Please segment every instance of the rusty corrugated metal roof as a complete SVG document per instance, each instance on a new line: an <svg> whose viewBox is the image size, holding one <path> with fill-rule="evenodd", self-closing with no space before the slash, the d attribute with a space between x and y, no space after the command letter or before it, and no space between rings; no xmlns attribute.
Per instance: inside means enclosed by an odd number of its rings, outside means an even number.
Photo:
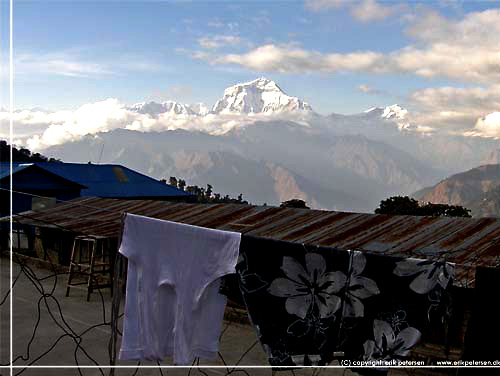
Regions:
<svg viewBox="0 0 500 376"><path fill-rule="evenodd" d="M343 249L355 249L404 257L431 258L439 257L458 264L458 279L465 283L472 282L475 266L500 267L500 219L488 218L477 219L463 218L398 216L367 214L232 204L194 204L140 200L122 200L99 198L80 198L40 212L27 212L14 218L21 223L45 226L55 225L80 233L112 237L118 236L121 213L125 212L194 225L249 234L261 237Z"/></svg>

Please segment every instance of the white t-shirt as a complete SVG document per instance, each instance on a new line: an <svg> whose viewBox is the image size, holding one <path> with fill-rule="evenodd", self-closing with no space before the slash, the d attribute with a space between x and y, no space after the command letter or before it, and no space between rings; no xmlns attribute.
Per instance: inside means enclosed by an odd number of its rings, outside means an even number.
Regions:
<svg viewBox="0 0 500 376"><path fill-rule="evenodd" d="M119 252L128 258L128 271L123 334L119 359L124 360L161 360L168 356L173 356L174 364L185 365L191 363L195 357L214 359L217 354L219 337L227 298L219 293L220 277L234 272L238 256L241 234L176 223L132 214L126 214L121 244Z"/></svg>

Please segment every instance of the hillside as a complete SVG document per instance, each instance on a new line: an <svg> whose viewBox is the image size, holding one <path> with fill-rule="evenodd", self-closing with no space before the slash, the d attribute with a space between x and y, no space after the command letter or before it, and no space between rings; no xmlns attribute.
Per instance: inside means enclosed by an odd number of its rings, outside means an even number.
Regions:
<svg viewBox="0 0 500 376"><path fill-rule="evenodd" d="M425 188L414 193L413 197L424 202L439 203L464 206L472 210L472 216L479 217L491 216L500 217L500 164L488 164L472 169L465 172L453 175L433 186Z"/></svg>

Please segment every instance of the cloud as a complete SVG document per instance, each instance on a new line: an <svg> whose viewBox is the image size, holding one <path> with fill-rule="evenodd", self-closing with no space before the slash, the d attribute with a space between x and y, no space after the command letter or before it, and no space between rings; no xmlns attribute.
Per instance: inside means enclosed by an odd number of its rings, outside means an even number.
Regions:
<svg viewBox="0 0 500 376"><path fill-rule="evenodd" d="M269 12L265 11L260 11L256 16L250 17L250 21L251 21L258 27L264 27L269 25L273 22L272 21L269 15Z"/></svg>
<svg viewBox="0 0 500 376"><path fill-rule="evenodd" d="M388 17L407 10L407 6L400 4L383 5L379 2L375 0L362 0L358 1L340 0L306 0L305 5L306 9L317 12L324 10L341 8L345 7L349 8L352 17L361 22L380 21L385 19Z"/></svg>
<svg viewBox="0 0 500 376"><path fill-rule="evenodd" d="M492 132L486 132L483 125L481 129L477 128L478 119L484 118L486 114L497 112L500 108L500 84L483 87L474 87L462 88L450 87L430 88L414 91L409 97L409 101L414 108L418 108L418 111L414 111L410 120L413 123L436 128L444 129L469 136L489 136ZM470 130L475 127L473 131Z"/></svg>
<svg viewBox="0 0 500 376"><path fill-rule="evenodd" d="M106 132L123 126L123 124L133 120L133 116L124 106L119 103L117 99L106 99L108 100L83 105L74 111L67 111L54 118L53 114L48 113L44 116L40 114L37 121L48 125L41 136L35 135L27 141L28 146L35 150L41 148L59 144L70 140L77 139L85 135L100 132ZM17 120L17 123L26 124L28 117Z"/></svg>
<svg viewBox="0 0 500 376"><path fill-rule="evenodd" d="M446 78L464 82L487 84L500 81L500 37L500 8L468 14L461 20L451 21L431 12L430 21L418 18L407 32L416 39L416 43L388 53L381 53L369 50L344 53L321 53L292 45L264 44L244 53L220 55L192 54L193 57L206 60L213 64L234 64L258 72L305 73L324 72L328 73L347 72L361 72L379 74L410 74L426 78Z"/></svg>
<svg viewBox="0 0 500 376"><path fill-rule="evenodd" d="M421 108L428 111L438 111L444 108L449 111L471 113L485 113L492 112L496 109L500 109L500 84L484 87L476 87L462 88L450 87L430 88L414 91L410 97L413 103L417 104Z"/></svg>
<svg viewBox="0 0 500 376"><path fill-rule="evenodd" d="M381 21L394 14L401 11L404 7L399 5L385 6L381 5L374 0L364 0L358 4L351 7L351 13L354 18L362 22L377 21Z"/></svg>
<svg viewBox="0 0 500 376"><path fill-rule="evenodd" d="M95 135L101 132L107 132L117 129L127 129L145 132L181 129L192 131L199 131L217 135L223 134L235 128L243 127L260 120L291 119L297 121L296 115L284 113L276 114L255 114L251 115L241 114L210 114L205 116L189 115L180 115L166 112L154 115L136 113L113 97L105 100L83 105L74 111L49 112L34 110L24 110L14 113L14 132L19 145L28 146L31 150L38 151L53 146L77 140L89 135ZM8 135L8 129L3 127L3 120L9 119L10 114L6 112L0 112L0 136Z"/></svg>
<svg viewBox="0 0 500 376"><path fill-rule="evenodd" d="M144 60L142 57L131 55L122 55L118 57L113 61L102 59L98 61L93 61L90 57L85 57L82 51L75 50L44 53L20 52L15 54L14 67L16 76L33 75L39 76L44 75L69 77L80 78L98 78L123 74L123 72L144 72L161 71L169 68L164 65L153 61Z"/></svg>
<svg viewBox="0 0 500 376"><path fill-rule="evenodd" d="M39 74L46 74L73 77L79 77L100 76L114 74L113 70L105 64L86 61L76 56L72 56L66 53L33 54L27 53L19 53L15 58L14 63L16 74L30 74L34 73Z"/></svg>
<svg viewBox="0 0 500 376"><path fill-rule="evenodd" d="M305 7L313 11L319 11L324 9L339 8L348 4L348 0L305 0Z"/></svg>
<svg viewBox="0 0 500 376"><path fill-rule="evenodd" d="M217 35L210 37L203 37L198 39L198 43L202 48L207 49L218 49L225 46L231 46L238 45L242 43L242 39L238 36L224 35Z"/></svg>
<svg viewBox="0 0 500 376"><path fill-rule="evenodd" d="M489 137L500 137L500 112L494 112L489 114L484 117L478 119L475 126L474 133L477 135Z"/></svg>
<svg viewBox="0 0 500 376"><path fill-rule="evenodd" d="M216 19L209 22L208 22L207 26L216 28L220 28L224 27L224 23L219 20Z"/></svg>
<svg viewBox="0 0 500 376"><path fill-rule="evenodd" d="M404 71L413 71L422 76L429 77L442 76L464 81L487 83L499 81L500 73L500 40L497 36L500 32L500 9L492 9L479 12L468 13L462 20L454 20L448 19L431 10L426 10L421 16L416 18L406 32L425 46L422 48L413 46L409 46L401 51L395 58L398 66Z"/></svg>
<svg viewBox="0 0 500 376"><path fill-rule="evenodd" d="M362 84L357 87L357 89L361 92L367 94L376 95L380 95L384 93L382 91L372 87L372 86L366 84Z"/></svg>
<svg viewBox="0 0 500 376"><path fill-rule="evenodd" d="M213 64L235 64L255 71L264 72L297 73L330 72L376 70L384 70L382 62L382 55L374 52L357 52L346 54L322 54L317 52L305 50L290 44L284 45L267 44L256 48L244 54L229 54L220 56L216 56L204 54L192 54L194 58L206 60Z"/></svg>

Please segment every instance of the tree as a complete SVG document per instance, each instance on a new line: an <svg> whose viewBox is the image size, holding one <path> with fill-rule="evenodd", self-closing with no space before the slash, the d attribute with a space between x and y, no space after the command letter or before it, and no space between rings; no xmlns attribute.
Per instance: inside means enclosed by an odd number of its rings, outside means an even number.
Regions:
<svg viewBox="0 0 500 376"><path fill-rule="evenodd" d="M171 185L175 187L177 187L177 185L178 183L176 178L174 177L170 177L169 180L169 185Z"/></svg>
<svg viewBox="0 0 500 376"><path fill-rule="evenodd" d="M456 205L440 204L434 204L429 202L425 205L421 206L421 210L422 214L420 215L431 216L436 216L457 217L471 217L470 213L471 210L461 206Z"/></svg>
<svg viewBox="0 0 500 376"><path fill-rule="evenodd" d="M311 209L305 204L307 203L303 200L297 199L293 199L282 202L280 205L280 207L302 208L307 209Z"/></svg>
<svg viewBox="0 0 500 376"><path fill-rule="evenodd" d="M12 145L12 152L13 162L61 162L60 160L52 158L48 158L38 153L32 154L30 150L26 148L21 148L19 149ZM4 140L0 140L0 161L5 162L10 161L10 145Z"/></svg>
<svg viewBox="0 0 500 376"><path fill-rule="evenodd" d="M406 215L423 216L435 216L458 217L471 217L470 213L470 209L457 205L439 204L434 204L429 202L426 204L421 204L416 200L407 196L394 196L380 202L380 207L374 210L376 214Z"/></svg>
<svg viewBox="0 0 500 376"><path fill-rule="evenodd" d="M418 201L414 199L407 196L404 197L400 196L394 196L380 202L380 207L374 210L376 214L382 214L405 215L420 215L416 214L419 210L419 205Z"/></svg>
<svg viewBox="0 0 500 376"><path fill-rule="evenodd" d="M228 195L223 196L219 193L213 193L213 187L211 184L207 184L206 189L200 187L196 185L191 185L187 186L185 180L174 177L169 177L169 184L177 188L192 194L192 195L196 197L196 202L201 203L227 203L248 204L249 201L243 200L243 195L240 193L236 198L232 198ZM166 182L166 179L161 179L161 181Z"/></svg>
<svg viewBox="0 0 500 376"><path fill-rule="evenodd" d="M178 188L182 190L184 190L184 189L186 185L186 184L185 180L179 179L178 182Z"/></svg>

